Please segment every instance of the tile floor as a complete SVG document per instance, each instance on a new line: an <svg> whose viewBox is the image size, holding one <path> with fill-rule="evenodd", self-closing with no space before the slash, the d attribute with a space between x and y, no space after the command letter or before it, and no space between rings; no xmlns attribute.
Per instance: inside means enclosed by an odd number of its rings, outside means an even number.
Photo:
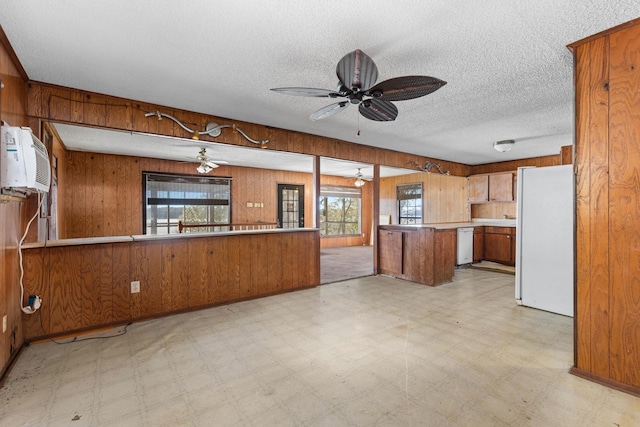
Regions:
<svg viewBox="0 0 640 427"><path fill-rule="evenodd" d="M346 247L340 247L322 248L320 252L321 275L320 280L320 284L325 284L373 275L374 270L373 261L373 246L350 246Z"/></svg>
<svg viewBox="0 0 640 427"><path fill-rule="evenodd" d="M640 426L640 399L567 374L572 362L572 319L516 305L513 300L513 276L474 269L456 269L454 282L433 288L380 276L340 282L313 289L134 324L120 337L59 345L52 342L27 346L0 391L0 426L475 426Z"/></svg>

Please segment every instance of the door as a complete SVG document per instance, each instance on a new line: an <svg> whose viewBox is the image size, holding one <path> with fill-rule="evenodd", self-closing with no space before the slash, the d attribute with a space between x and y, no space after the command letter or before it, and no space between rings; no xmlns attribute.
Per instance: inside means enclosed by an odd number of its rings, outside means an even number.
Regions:
<svg viewBox="0 0 640 427"><path fill-rule="evenodd" d="M278 184L278 224L280 228L304 228L304 185L282 184Z"/></svg>

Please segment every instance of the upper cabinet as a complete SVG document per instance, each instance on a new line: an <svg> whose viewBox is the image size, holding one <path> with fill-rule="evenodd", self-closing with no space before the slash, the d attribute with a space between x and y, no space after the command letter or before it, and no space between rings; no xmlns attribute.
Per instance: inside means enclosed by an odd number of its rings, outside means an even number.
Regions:
<svg viewBox="0 0 640 427"><path fill-rule="evenodd" d="M506 202L514 201L513 180L513 173L507 173L493 174L489 175L489 201L491 202L495 201Z"/></svg>
<svg viewBox="0 0 640 427"><path fill-rule="evenodd" d="M479 202L477 203L487 202L489 199L489 180L488 175L484 174L485 175L473 175L468 177L468 203Z"/></svg>
<svg viewBox="0 0 640 427"><path fill-rule="evenodd" d="M515 200L514 195L514 172L497 173L474 175L468 177L468 203L512 202Z"/></svg>

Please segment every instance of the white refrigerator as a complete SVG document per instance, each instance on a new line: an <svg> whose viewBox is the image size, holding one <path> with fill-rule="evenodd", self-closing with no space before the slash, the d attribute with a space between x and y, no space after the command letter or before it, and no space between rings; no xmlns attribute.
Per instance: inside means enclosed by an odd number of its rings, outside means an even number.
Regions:
<svg viewBox="0 0 640 427"><path fill-rule="evenodd" d="M524 167L518 169L517 182L516 276L515 298L519 304L568 316L574 316L574 182L572 165L548 167Z"/></svg>

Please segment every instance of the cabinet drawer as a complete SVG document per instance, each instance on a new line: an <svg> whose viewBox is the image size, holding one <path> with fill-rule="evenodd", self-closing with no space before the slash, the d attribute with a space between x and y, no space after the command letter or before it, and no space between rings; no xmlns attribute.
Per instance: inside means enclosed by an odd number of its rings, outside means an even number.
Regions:
<svg viewBox="0 0 640 427"><path fill-rule="evenodd" d="M515 234L515 228L513 227L499 227L485 226L485 233L502 234Z"/></svg>

